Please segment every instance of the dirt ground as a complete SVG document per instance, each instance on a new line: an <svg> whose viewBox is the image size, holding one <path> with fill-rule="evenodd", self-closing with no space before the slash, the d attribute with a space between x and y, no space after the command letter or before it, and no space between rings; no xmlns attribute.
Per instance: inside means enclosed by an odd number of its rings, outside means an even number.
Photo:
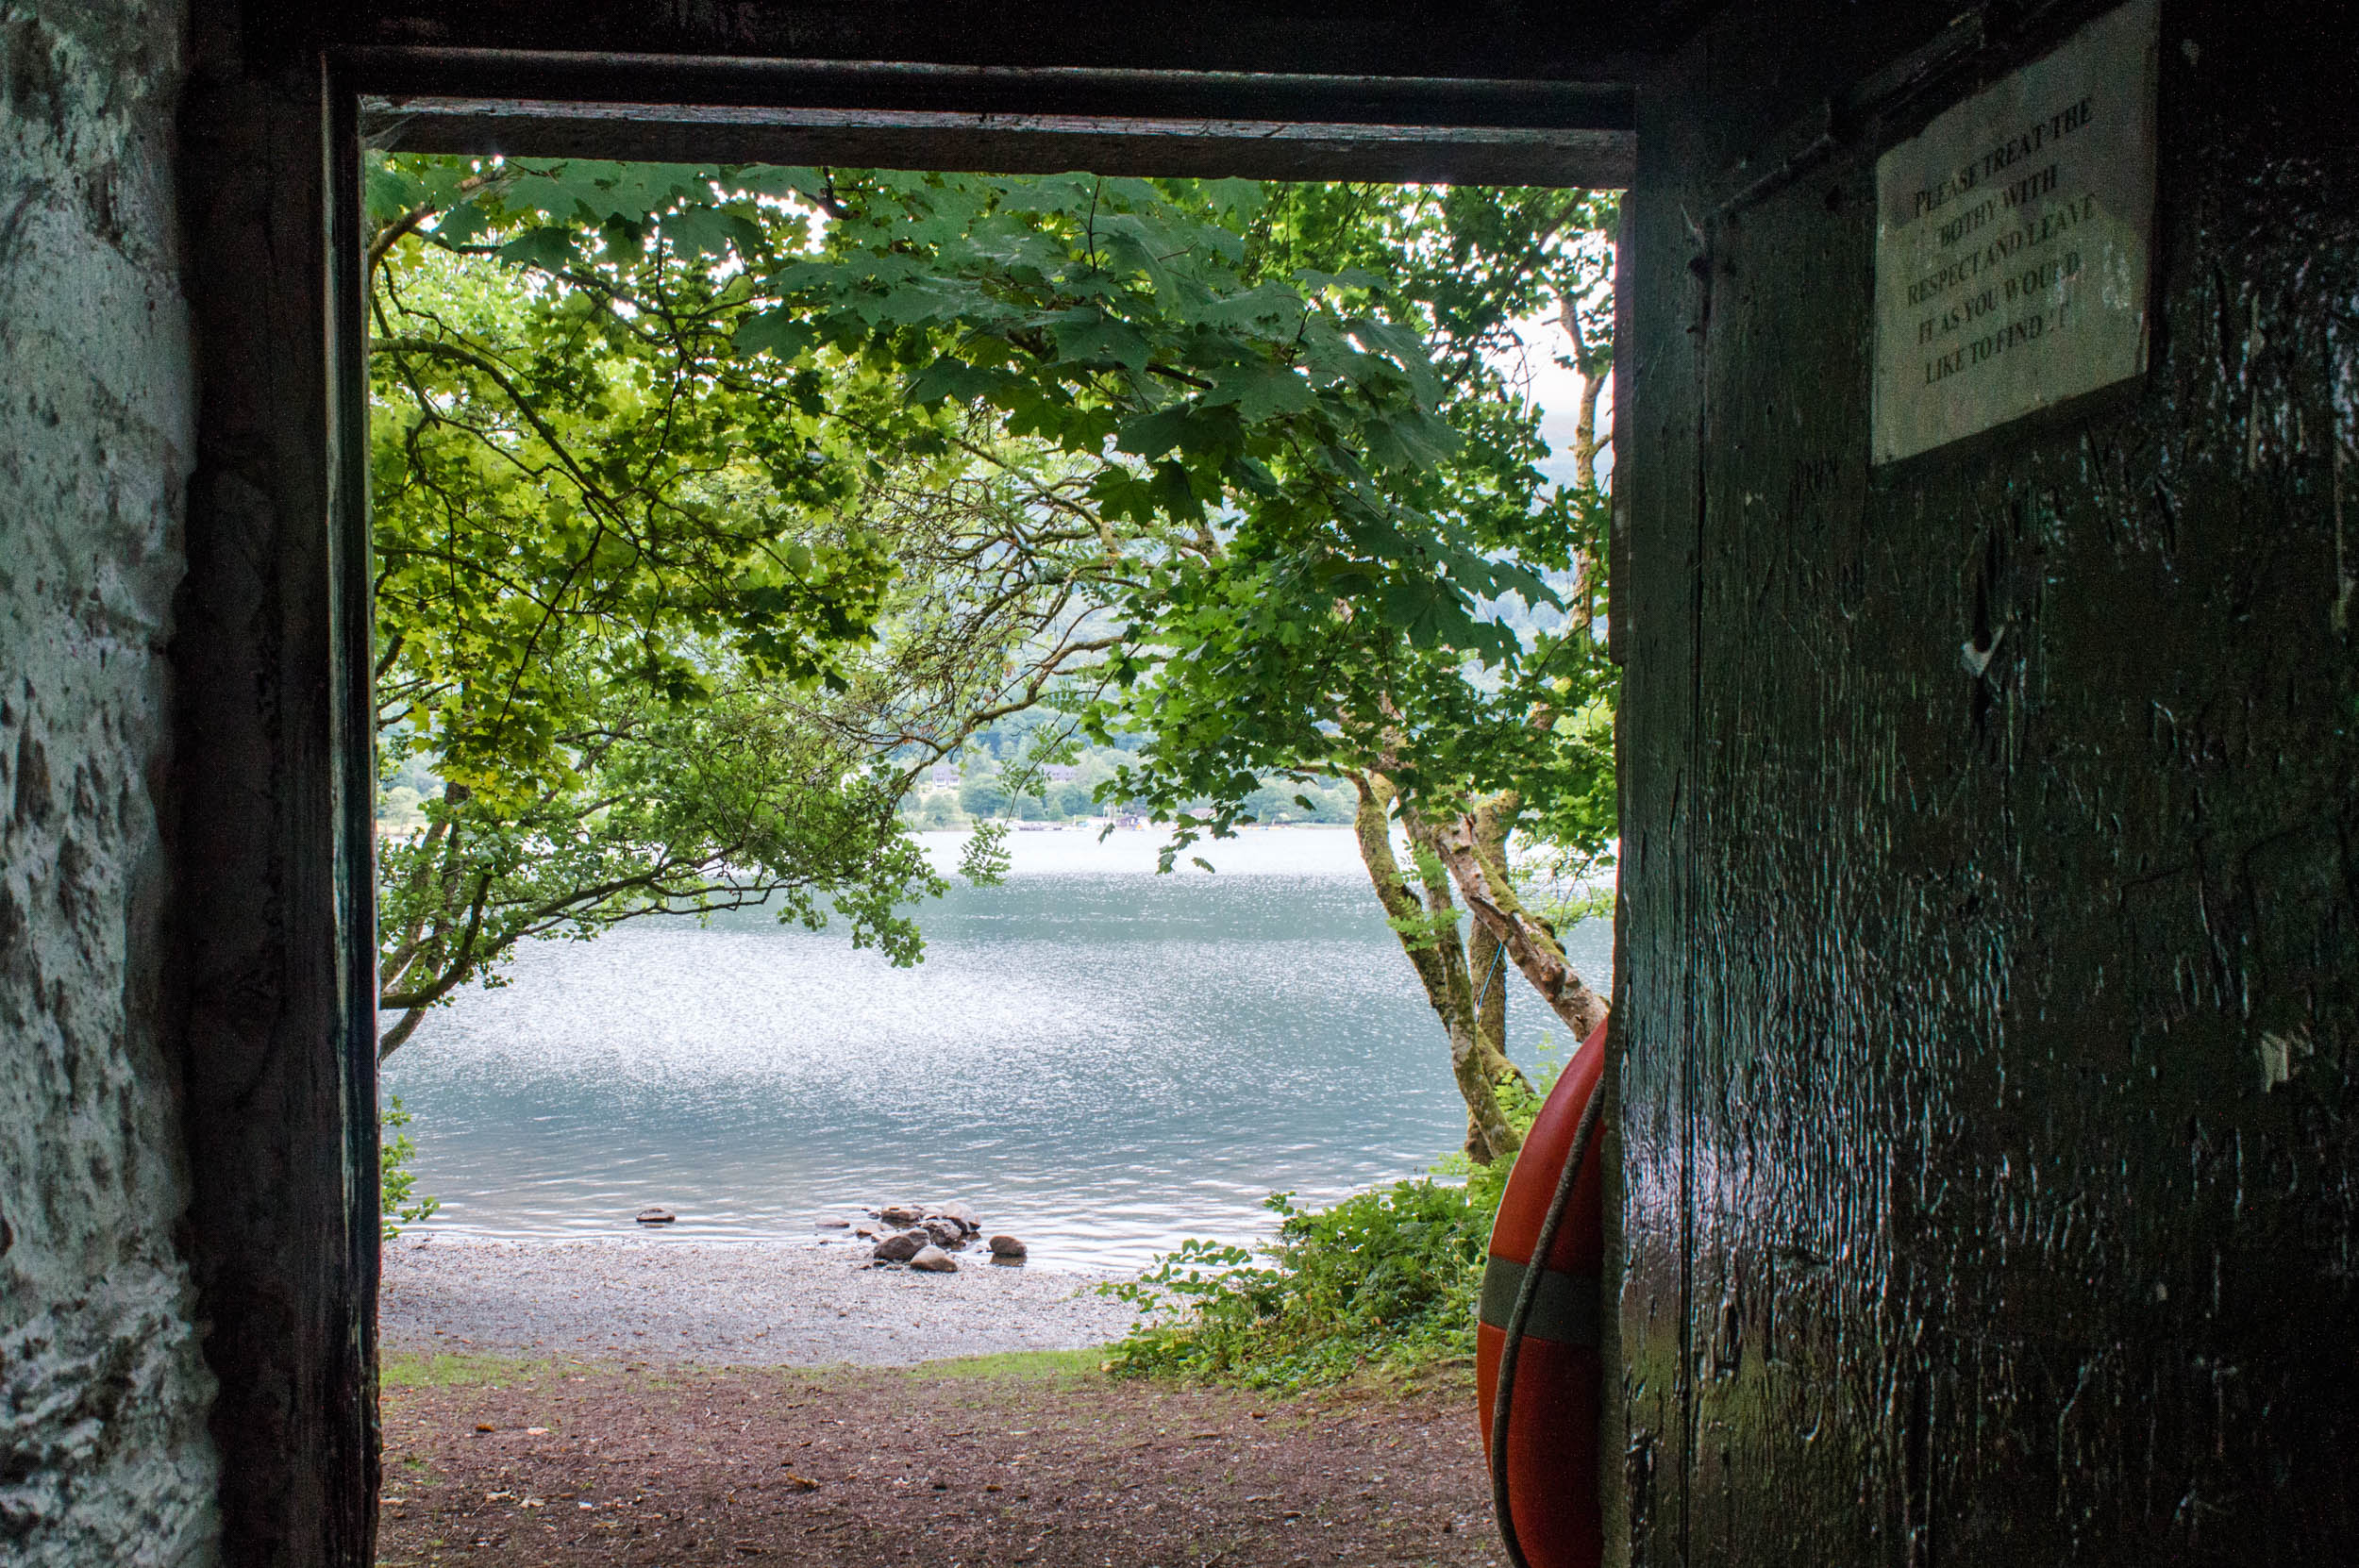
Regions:
<svg viewBox="0 0 2359 1568"><path fill-rule="evenodd" d="M386 1568L595 1564L912 1564L924 1568L1222 1568L1304 1563L1483 1565L1497 1561L1469 1394L1464 1378L1286 1398L1106 1378L1092 1351L989 1358L901 1369L777 1368L739 1371L399 1358L389 1359L382 1405L386 1463L379 1561Z"/></svg>

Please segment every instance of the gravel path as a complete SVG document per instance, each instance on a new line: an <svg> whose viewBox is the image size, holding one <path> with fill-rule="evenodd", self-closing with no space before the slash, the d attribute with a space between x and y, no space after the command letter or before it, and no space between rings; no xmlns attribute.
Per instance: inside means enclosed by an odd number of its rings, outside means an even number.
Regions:
<svg viewBox="0 0 2359 1568"><path fill-rule="evenodd" d="M1078 1348L1111 1342L1128 1330L1133 1309L1092 1292L1104 1276L995 1266L979 1255L962 1255L960 1273L944 1276L869 1266L864 1244L706 1243L688 1240L513 1242L432 1237L389 1243L384 1251L379 1324L384 1347L398 1351L567 1355L593 1361L637 1360L722 1366L854 1364L889 1365L1012 1351Z"/></svg>

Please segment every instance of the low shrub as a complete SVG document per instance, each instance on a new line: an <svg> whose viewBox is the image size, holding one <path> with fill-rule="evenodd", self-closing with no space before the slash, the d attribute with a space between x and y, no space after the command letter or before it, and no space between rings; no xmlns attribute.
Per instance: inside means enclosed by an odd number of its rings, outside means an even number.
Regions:
<svg viewBox="0 0 2359 1568"><path fill-rule="evenodd" d="M1113 1372L1170 1374L1272 1389L1332 1381L1371 1366L1403 1366L1471 1353L1473 1304L1487 1226L1464 1187L1421 1177L1350 1197L1325 1210L1302 1210L1283 1193L1265 1200L1282 1221L1261 1263L1248 1249L1191 1239L1135 1281L1112 1285L1108 1293L1140 1306L1146 1315L1109 1357Z"/></svg>
<svg viewBox="0 0 2359 1568"><path fill-rule="evenodd" d="M1118 1375L1156 1375L1282 1390L1333 1382L1368 1371L1407 1373L1474 1355L1476 1309L1489 1233L1510 1174L1507 1162L1478 1168L1457 1154L1437 1164L1433 1175L1402 1180L1315 1210L1297 1207L1291 1193L1275 1193L1264 1203L1280 1217L1277 1236L1257 1250L1190 1239L1132 1281L1108 1284L1101 1291L1142 1308L1142 1320L1109 1354L1109 1369ZM1519 1130L1528 1128L1559 1069L1544 1059L1531 1093L1509 1088L1505 1106Z"/></svg>

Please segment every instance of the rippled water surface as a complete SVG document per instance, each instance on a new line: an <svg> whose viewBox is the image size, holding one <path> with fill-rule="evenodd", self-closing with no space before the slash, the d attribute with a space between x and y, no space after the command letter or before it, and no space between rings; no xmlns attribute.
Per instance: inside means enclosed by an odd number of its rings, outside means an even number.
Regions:
<svg viewBox="0 0 2359 1568"><path fill-rule="evenodd" d="M992 1228L1026 1236L1040 1265L1132 1266L1186 1235L1243 1239L1267 1228L1261 1199L1275 1189L1320 1199L1419 1171L1464 1135L1443 1036L1372 896L1347 831L1253 832L1206 851L1220 872L1153 875L1158 834L1055 831L1013 835L1014 875L995 889L964 886L922 912L929 956L904 971L832 931L813 934L747 912L711 925L644 922L589 942L528 943L504 989L466 992L387 1063L384 1086L413 1112L420 1190L443 1200L432 1228L505 1236L618 1234L646 1204L674 1208L680 1239L810 1239L819 1219L895 1199L967 1201ZM1526 1061L1549 1021L1521 979L1510 975L1511 1036ZM1572 933L1572 957L1599 982L1610 964L1610 926L1594 920ZM954 860L955 836L929 835L929 846Z"/></svg>

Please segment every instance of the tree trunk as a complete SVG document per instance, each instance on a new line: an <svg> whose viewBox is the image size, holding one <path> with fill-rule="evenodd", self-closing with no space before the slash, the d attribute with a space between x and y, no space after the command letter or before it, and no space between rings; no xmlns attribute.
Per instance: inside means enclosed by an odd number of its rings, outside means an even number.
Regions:
<svg viewBox="0 0 2359 1568"><path fill-rule="evenodd" d="M1473 923L1467 934L1468 972L1476 987L1477 1033L1486 1070L1500 1088L1512 1082L1530 1092L1532 1084L1507 1055L1507 994L1510 985L1506 972L1508 959L1504 945L1491 927L1479 920ZM1503 859L1503 842L1511 823L1502 817L1492 824Z"/></svg>
<svg viewBox="0 0 2359 1568"><path fill-rule="evenodd" d="M1602 446L1598 431L1598 404L1604 378L1612 367L1612 343L1592 348L1581 325L1578 300L1569 293L1559 297L1559 323L1571 340L1581 388L1573 444L1576 486L1583 491L1596 489L1596 459Z"/></svg>
<svg viewBox="0 0 2359 1568"><path fill-rule="evenodd" d="M427 1008L422 1005L405 1009L398 1020L380 1036L377 1046L377 1059L381 1063L405 1043L414 1033L426 1015Z"/></svg>
<svg viewBox="0 0 2359 1568"><path fill-rule="evenodd" d="M1475 1014L1479 1046L1495 1082L1503 1084L1521 1074L1506 1056L1506 984L1504 949L1489 927L1476 921L1467 931L1468 973L1475 986Z"/></svg>
<svg viewBox="0 0 2359 1568"><path fill-rule="evenodd" d="M1437 854L1449 870L1462 896L1478 920L1505 945L1510 957L1579 1041L1586 1038L1608 1016L1606 1004L1570 965L1551 931L1521 905L1505 872L1503 826L1520 804L1514 792L1505 792L1455 819L1433 837Z"/></svg>
<svg viewBox="0 0 2359 1568"><path fill-rule="evenodd" d="M377 1059L381 1063L412 1036L432 1006L464 980L473 968L474 947L490 882L488 874L478 879L471 901L466 897L461 858L463 833L451 815L440 816L431 824L406 890L415 912L397 941L380 954L378 968L378 1012L399 1011L401 1017L378 1036ZM443 799L455 809L472 797L465 785L446 783ZM418 895L438 877L443 893L438 907L427 905ZM456 959L453 955L453 925L460 926Z"/></svg>
<svg viewBox="0 0 2359 1568"><path fill-rule="evenodd" d="M1425 879L1428 901L1422 907L1400 870L1391 846L1389 808L1397 792L1380 774L1351 776L1361 800L1354 819L1359 846L1376 892L1448 1037L1453 1075L1470 1114L1466 1154L1478 1164L1514 1156L1521 1142L1499 1105L1495 1077L1486 1059L1473 1007L1473 994L1447 880Z"/></svg>

